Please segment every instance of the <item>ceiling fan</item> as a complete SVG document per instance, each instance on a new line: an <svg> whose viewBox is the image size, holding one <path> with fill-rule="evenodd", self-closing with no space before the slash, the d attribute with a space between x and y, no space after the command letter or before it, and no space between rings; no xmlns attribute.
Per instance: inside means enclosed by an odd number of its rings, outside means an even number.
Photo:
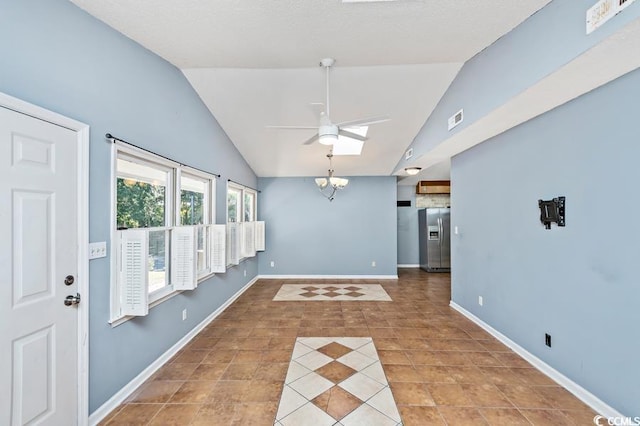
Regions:
<svg viewBox="0 0 640 426"><path fill-rule="evenodd" d="M347 130L350 128L367 126L388 121L391 119L387 116L382 116L372 117L337 123L332 122L330 116L330 69L335 63L335 59L331 58L326 58L321 60L319 65L325 68L326 74L326 110L319 112L319 126L267 126L268 128L297 130L304 129L316 129L317 133L303 143L306 145L313 144L317 139L321 144L328 145L333 145L338 139L339 135L354 139L361 141L367 141L366 137ZM324 105L315 102L312 106L316 108Z"/></svg>

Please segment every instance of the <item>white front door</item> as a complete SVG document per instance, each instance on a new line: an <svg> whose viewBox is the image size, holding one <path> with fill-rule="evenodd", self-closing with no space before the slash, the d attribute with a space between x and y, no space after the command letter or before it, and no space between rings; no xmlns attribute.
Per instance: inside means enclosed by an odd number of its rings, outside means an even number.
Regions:
<svg viewBox="0 0 640 426"><path fill-rule="evenodd" d="M77 295L78 243L77 132L4 108L0 108L0 425L42 424L47 425L75 425L78 421L78 314L76 305L66 306L63 302L68 295Z"/></svg>

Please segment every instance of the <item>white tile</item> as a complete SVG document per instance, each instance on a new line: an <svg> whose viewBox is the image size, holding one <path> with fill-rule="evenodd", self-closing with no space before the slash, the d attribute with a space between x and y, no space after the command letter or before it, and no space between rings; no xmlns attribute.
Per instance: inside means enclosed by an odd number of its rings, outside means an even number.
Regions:
<svg viewBox="0 0 640 426"><path fill-rule="evenodd" d="M365 345L358 348L357 347L357 352L364 354L364 355L376 360L380 358L379 357L373 342L370 343Z"/></svg>
<svg viewBox="0 0 640 426"><path fill-rule="evenodd" d="M367 367L376 361L376 360L364 355L357 351L353 351L337 359L340 362L358 371L359 371Z"/></svg>
<svg viewBox="0 0 640 426"><path fill-rule="evenodd" d="M311 370L315 370L329 363L334 360L332 358L317 351L313 351L309 353L299 357L295 361Z"/></svg>
<svg viewBox="0 0 640 426"><path fill-rule="evenodd" d="M372 339L369 337L342 337L344 338L339 338L334 341L348 347L352 349L358 349L370 342L372 346ZM375 347L374 350L375 352Z"/></svg>
<svg viewBox="0 0 640 426"><path fill-rule="evenodd" d="M373 364L362 370L361 373L367 376L384 385L387 385L388 383L387 379L381 364L379 361L378 361Z"/></svg>
<svg viewBox="0 0 640 426"><path fill-rule="evenodd" d="M311 373L312 371L294 361L291 361L285 380L286 385L287 384L296 380L306 375Z"/></svg>
<svg viewBox="0 0 640 426"><path fill-rule="evenodd" d="M335 424L336 420L310 402L292 413L288 416L280 420L283 426L331 426Z"/></svg>
<svg viewBox="0 0 640 426"><path fill-rule="evenodd" d="M387 416L396 422L400 422L401 420L398 410L391 391L389 387L386 387L367 401L366 403Z"/></svg>
<svg viewBox="0 0 640 426"><path fill-rule="evenodd" d="M292 352L292 357L291 359L295 360L301 356L313 351L314 349L308 346L303 344L300 342L296 342L296 343Z"/></svg>
<svg viewBox="0 0 640 426"><path fill-rule="evenodd" d="M311 400L335 385L332 382L315 373L311 373L287 385L299 393L306 398Z"/></svg>
<svg viewBox="0 0 640 426"><path fill-rule="evenodd" d="M290 387L286 385L284 385L276 417L276 420L279 420L306 404L308 400Z"/></svg>
<svg viewBox="0 0 640 426"><path fill-rule="evenodd" d="M341 420L341 424L345 426L396 426L397 422L393 420L371 407L365 404L363 404Z"/></svg>
<svg viewBox="0 0 640 426"><path fill-rule="evenodd" d="M338 386L351 393L360 399L365 402L385 387L386 386L361 373L357 373L355 374L339 384Z"/></svg>

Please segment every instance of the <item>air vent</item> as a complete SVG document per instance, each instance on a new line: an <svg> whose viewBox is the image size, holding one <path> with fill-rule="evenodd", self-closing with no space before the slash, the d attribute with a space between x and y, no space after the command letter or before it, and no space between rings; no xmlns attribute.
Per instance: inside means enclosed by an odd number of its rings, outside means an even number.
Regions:
<svg viewBox="0 0 640 426"><path fill-rule="evenodd" d="M462 109L448 119L448 128L449 132L451 130L458 125L463 121L463 109Z"/></svg>
<svg viewBox="0 0 640 426"><path fill-rule="evenodd" d="M411 207L411 200L398 200L397 203L397 207Z"/></svg>
<svg viewBox="0 0 640 426"><path fill-rule="evenodd" d="M405 153L405 160L406 160L410 159L413 155L413 148L409 148Z"/></svg>

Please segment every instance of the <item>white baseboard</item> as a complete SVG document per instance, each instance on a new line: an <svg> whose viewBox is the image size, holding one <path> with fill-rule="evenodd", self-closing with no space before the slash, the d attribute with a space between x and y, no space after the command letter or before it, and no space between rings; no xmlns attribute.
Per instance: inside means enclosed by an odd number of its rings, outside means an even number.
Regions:
<svg viewBox="0 0 640 426"><path fill-rule="evenodd" d="M165 364L194 337L248 289L260 278L255 277L237 292L222 305L196 326L168 350L159 357L137 376L122 388L107 401L89 416L89 425L92 426L96 425L112 411L125 401L133 392L156 372L160 368Z"/></svg>
<svg viewBox="0 0 640 426"><path fill-rule="evenodd" d="M379 279L383 280L398 279L398 275L259 275L258 278L261 279Z"/></svg>
<svg viewBox="0 0 640 426"><path fill-rule="evenodd" d="M398 263L397 268L418 268L421 266L418 264L399 264Z"/></svg>
<svg viewBox="0 0 640 426"><path fill-rule="evenodd" d="M489 325L473 314L454 302L450 300L450 307L454 309L482 328L494 337L507 346L543 373L570 392L598 413L608 418L620 418L625 417L619 412L579 385L510 339Z"/></svg>

